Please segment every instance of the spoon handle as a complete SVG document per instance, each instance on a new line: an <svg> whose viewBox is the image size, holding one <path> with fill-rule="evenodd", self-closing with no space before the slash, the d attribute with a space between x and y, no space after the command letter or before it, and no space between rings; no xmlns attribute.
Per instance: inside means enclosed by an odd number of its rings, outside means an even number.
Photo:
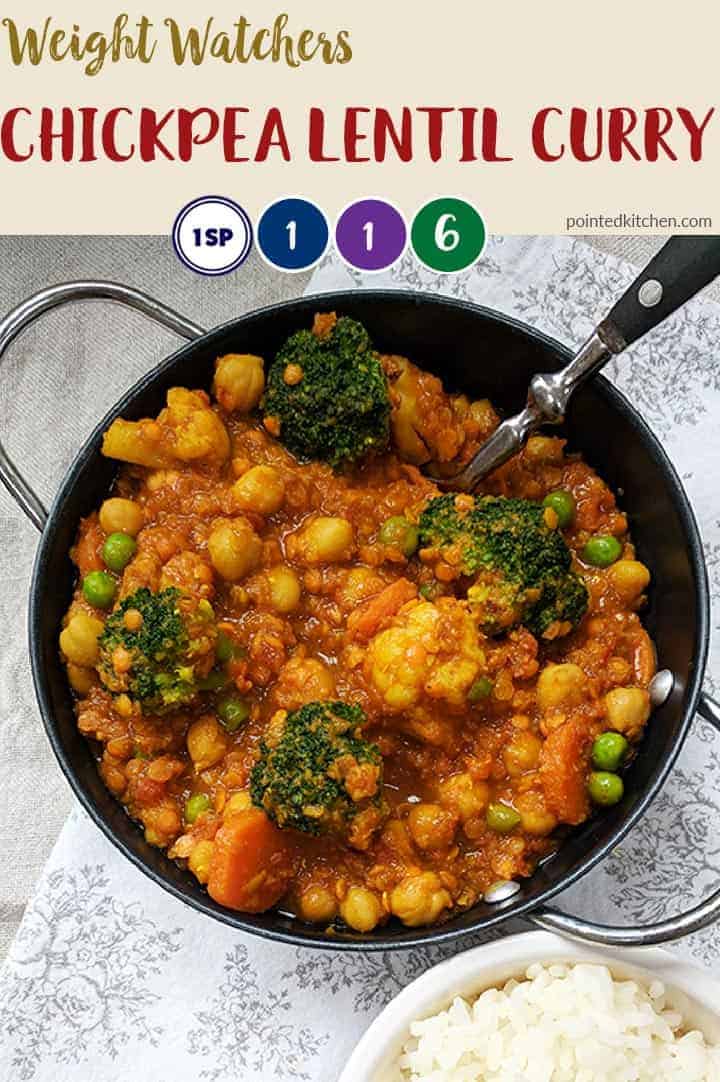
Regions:
<svg viewBox="0 0 720 1082"><path fill-rule="evenodd" d="M531 434L543 425L562 423L569 400L576 389L602 368L608 360L651 330L720 274L720 235L699 237L672 236L640 274L566 366L557 372L536 374L531 381L525 410L502 423L495 432L480 448L472 460L454 477L434 477L441 487L471 491L484 476L502 464L521 449Z"/></svg>
<svg viewBox="0 0 720 1082"><path fill-rule="evenodd" d="M720 274L720 235L699 236L672 236L639 275L625 293L615 304L598 328L599 335L613 354L618 353L654 328Z"/></svg>

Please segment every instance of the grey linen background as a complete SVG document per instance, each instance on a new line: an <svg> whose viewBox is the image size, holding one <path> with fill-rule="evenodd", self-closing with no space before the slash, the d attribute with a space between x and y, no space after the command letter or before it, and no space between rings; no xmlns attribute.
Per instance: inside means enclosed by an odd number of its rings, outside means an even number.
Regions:
<svg viewBox="0 0 720 1082"><path fill-rule="evenodd" d="M103 305L87 305L52 314L13 346L0 375L0 421L3 439L45 502L50 500L75 451L101 415L125 389L174 347L177 340L132 313ZM4 955L18 925L29 895L74 801L46 743L35 704L26 652L26 600L37 534L2 489L0 501L0 787L0 959ZM165 237L0 237L0 307L2 314L31 293L51 283L76 278L109 278L146 290L208 327L248 310L301 294L310 276L274 273L256 255L236 274L216 279L201 278L182 267ZM658 247L661 239L642 237L580 238L604 251L641 265Z"/></svg>

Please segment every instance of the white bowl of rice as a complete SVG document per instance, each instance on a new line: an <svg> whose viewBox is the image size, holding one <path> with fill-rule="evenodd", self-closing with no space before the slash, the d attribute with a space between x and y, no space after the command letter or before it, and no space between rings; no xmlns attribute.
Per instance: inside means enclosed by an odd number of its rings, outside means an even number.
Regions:
<svg viewBox="0 0 720 1082"><path fill-rule="evenodd" d="M364 1034L338 1082L720 1082L720 983L661 949L625 949L584 946L544 931L508 937L457 955L427 971L392 1000Z"/></svg>

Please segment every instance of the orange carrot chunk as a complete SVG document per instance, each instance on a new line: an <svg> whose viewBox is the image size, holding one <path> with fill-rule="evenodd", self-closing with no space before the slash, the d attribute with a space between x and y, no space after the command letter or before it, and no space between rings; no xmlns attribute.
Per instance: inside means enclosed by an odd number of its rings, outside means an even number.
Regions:
<svg viewBox="0 0 720 1082"><path fill-rule="evenodd" d="M592 737L587 728L582 722L571 719L549 734L540 753L540 773L547 805L560 821L575 825L587 818L590 808L587 792L587 773L592 743Z"/></svg>
<svg viewBox="0 0 720 1082"><path fill-rule="evenodd" d="M404 604L417 597L417 587L407 579L401 578L392 583L358 607L349 617L347 625L348 637L357 641L368 641L378 631L388 624Z"/></svg>
<svg viewBox="0 0 720 1082"><path fill-rule="evenodd" d="M293 874L291 849L283 835L260 808L251 808L233 814L223 825L216 834L207 887L211 897L221 905L240 911L252 913L263 911L275 904L286 891Z"/></svg>

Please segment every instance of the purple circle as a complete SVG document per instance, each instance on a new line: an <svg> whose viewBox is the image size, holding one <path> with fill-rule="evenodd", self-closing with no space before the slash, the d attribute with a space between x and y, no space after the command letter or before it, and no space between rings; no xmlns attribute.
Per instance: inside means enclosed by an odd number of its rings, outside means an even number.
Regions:
<svg viewBox="0 0 720 1082"><path fill-rule="evenodd" d="M380 271L388 268L402 256L407 243L407 229L403 217L395 207L383 200L370 198L357 201L346 208L340 216L336 226L335 235L336 248L343 259L354 268L366 271Z"/></svg>

